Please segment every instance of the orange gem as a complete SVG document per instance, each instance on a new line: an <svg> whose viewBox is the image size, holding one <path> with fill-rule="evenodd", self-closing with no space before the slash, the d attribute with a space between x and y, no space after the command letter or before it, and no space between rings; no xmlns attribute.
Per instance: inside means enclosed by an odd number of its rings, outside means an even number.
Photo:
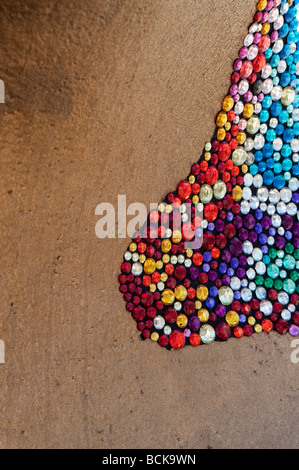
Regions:
<svg viewBox="0 0 299 470"><path fill-rule="evenodd" d="M218 248L214 247L213 249L212 247L211 254L214 259L217 259L220 255L220 250Z"/></svg>
<svg viewBox="0 0 299 470"><path fill-rule="evenodd" d="M156 272L154 274L153 272L151 279L152 277L152 282L154 283L158 283L160 280L160 273Z"/></svg>
<svg viewBox="0 0 299 470"><path fill-rule="evenodd" d="M194 253L192 259L193 263L197 266L201 265L203 261L203 255L202 257L201 253Z"/></svg>
<svg viewBox="0 0 299 470"><path fill-rule="evenodd" d="M268 319L264 319L262 322L262 327L263 331L267 332L268 333L273 330L273 325L272 321Z"/></svg>
<svg viewBox="0 0 299 470"><path fill-rule="evenodd" d="M169 342L171 347L176 350L183 348L185 344L185 338L184 333L178 330L175 330L171 332L169 336Z"/></svg>
<svg viewBox="0 0 299 470"><path fill-rule="evenodd" d="M189 336L189 341L192 346L195 347L199 345L201 341L200 335L196 333L191 333L190 338Z"/></svg>
<svg viewBox="0 0 299 470"><path fill-rule="evenodd" d="M169 275L171 275L174 271L174 265L170 263L169 263L167 264L166 264L165 268L165 272Z"/></svg>
<svg viewBox="0 0 299 470"><path fill-rule="evenodd" d="M188 299L193 299L195 297L196 293L195 289L191 287L188 289L187 290L187 295Z"/></svg>
<svg viewBox="0 0 299 470"><path fill-rule="evenodd" d="M234 328L234 333L235 337L240 338L243 336L243 328L239 326L238 326Z"/></svg>
<svg viewBox="0 0 299 470"><path fill-rule="evenodd" d="M213 203L209 203L205 205L204 212L204 217L205 217L207 221L211 222L215 220L217 218L218 210L217 206Z"/></svg>
<svg viewBox="0 0 299 470"><path fill-rule="evenodd" d="M151 283L151 277L148 275L144 275L143 277L142 284L145 286L149 286Z"/></svg>

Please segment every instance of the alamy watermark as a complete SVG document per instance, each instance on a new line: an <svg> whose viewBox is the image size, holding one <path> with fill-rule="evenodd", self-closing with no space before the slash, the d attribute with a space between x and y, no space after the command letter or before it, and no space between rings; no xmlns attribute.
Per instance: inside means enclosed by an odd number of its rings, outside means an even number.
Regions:
<svg viewBox="0 0 299 470"><path fill-rule="evenodd" d="M143 203L137 202L131 203L127 208L126 195L118 195L117 214L115 208L111 203L105 202L98 204L95 210L95 215L100 216L95 227L96 236L101 239L106 238L135 238L139 237L153 240L157 238L164 239L172 237L172 240L178 243L183 239L186 249L198 249L202 246L203 236L203 229L207 226L207 222L203 218L203 204L179 203L174 201L172 204L162 203L151 203L149 214L147 208ZM127 216L134 216L129 221Z"/></svg>

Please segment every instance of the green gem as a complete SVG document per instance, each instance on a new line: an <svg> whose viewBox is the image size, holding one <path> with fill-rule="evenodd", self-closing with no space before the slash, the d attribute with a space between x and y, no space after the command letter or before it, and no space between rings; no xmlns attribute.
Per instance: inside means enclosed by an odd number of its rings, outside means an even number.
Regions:
<svg viewBox="0 0 299 470"><path fill-rule="evenodd" d="M294 253L294 256L297 261L299 258L299 249L296 249Z"/></svg>
<svg viewBox="0 0 299 470"><path fill-rule="evenodd" d="M272 288L274 283L272 279L270 278L266 278L265 283L265 287L268 288Z"/></svg>
<svg viewBox="0 0 299 470"><path fill-rule="evenodd" d="M272 259L276 258L277 254L277 250L274 248L270 248L268 253L271 259L272 257Z"/></svg>
<svg viewBox="0 0 299 470"><path fill-rule="evenodd" d="M290 276L293 281L297 281L299 277L299 275L298 271L292 271L290 274Z"/></svg>
<svg viewBox="0 0 299 470"><path fill-rule="evenodd" d="M274 282L274 286L276 290L281 290L282 288L283 283L282 282L280 279L276 279Z"/></svg>
<svg viewBox="0 0 299 470"><path fill-rule="evenodd" d="M293 244L287 243L285 247L285 249L286 253L291 254L294 252L294 246L292 245Z"/></svg>
<svg viewBox="0 0 299 470"><path fill-rule="evenodd" d="M257 275L255 278L255 284L259 286L263 285L264 281L263 277L261 275Z"/></svg>

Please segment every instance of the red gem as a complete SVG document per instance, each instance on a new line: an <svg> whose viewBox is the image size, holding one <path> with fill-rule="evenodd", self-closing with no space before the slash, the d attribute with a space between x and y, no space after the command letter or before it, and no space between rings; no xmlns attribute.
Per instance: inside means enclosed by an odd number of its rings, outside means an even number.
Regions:
<svg viewBox="0 0 299 470"><path fill-rule="evenodd" d="M252 329L251 325L248 325L248 324L243 327L243 332L245 336L251 336L253 333L253 327Z"/></svg>
<svg viewBox="0 0 299 470"><path fill-rule="evenodd" d="M215 237L212 233L208 232L203 235L203 245L204 250L211 250L215 244Z"/></svg>
<svg viewBox="0 0 299 470"><path fill-rule="evenodd" d="M252 72L253 68L252 62L248 60L245 60L242 65L242 66L240 70L240 75L242 79L247 78L249 77Z"/></svg>
<svg viewBox="0 0 299 470"><path fill-rule="evenodd" d="M299 326L299 314L297 311L292 317L292 319L295 325Z"/></svg>
<svg viewBox="0 0 299 470"><path fill-rule="evenodd" d="M226 237L222 234L218 234L216 237L216 246L220 249L224 248L227 242L227 241Z"/></svg>
<svg viewBox="0 0 299 470"><path fill-rule="evenodd" d="M275 325L275 329L276 329L278 333L282 334L286 334L289 328L289 326L288 322L282 319L280 319Z"/></svg>
<svg viewBox="0 0 299 470"><path fill-rule="evenodd" d="M183 266L177 266L175 269L174 274L175 278L181 281L182 280L186 277L186 272L187 274L186 268Z"/></svg>
<svg viewBox="0 0 299 470"><path fill-rule="evenodd" d="M260 41L259 40L258 46L259 53L264 52L270 47L270 39L269 35L264 35Z"/></svg>
<svg viewBox="0 0 299 470"><path fill-rule="evenodd" d="M212 185L214 185L218 179L218 171L217 169L213 167L209 167L206 172L206 183Z"/></svg>
<svg viewBox="0 0 299 470"><path fill-rule="evenodd" d="M230 239L231 238L235 235L236 230L233 224L229 224L224 227L224 233L225 237Z"/></svg>
<svg viewBox="0 0 299 470"><path fill-rule="evenodd" d="M219 322L215 327L215 332L218 339L222 341L226 341L230 336L231 332L231 330L228 324L224 322Z"/></svg>
<svg viewBox="0 0 299 470"><path fill-rule="evenodd" d="M194 313L195 309L195 305L192 301L188 300L186 300L183 305L183 310L186 315L192 315Z"/></svg>
<svg viewBox="0 0 299 470"><path fill-rule="evenodd" d="M131 270L131 264L129 262L125 262L123 263L122 263L121 267L121 271L124 273L129 273Z"/></svg>
<svg viewBox="0 0 299 470"><path fill-rule="evenodd" d="M144 319L146 312L144 308L140 306L134 308L132 314L133 317L136 321L140 321Z"/></svg>
<svg viewBox="0 0 299 470"><path fill-rule="evenodd" d="M153 319L156 315L157 312L155 307L149 307L146 312L147 317L151 319Z"/></svg>
<svg viewBox="0 0 299 470"><path fill-rule="evenodd" d="M141 294L141 301L142 305L146 306L147 307L151 306L153 302L153 294L149 292L148 292Z"/></svg>
<svg viewBox="0 0 299 470"><path fill-rule="evenodd" d="M227 160L231 154L231 148L229 144L225 142L222 142L220 145L219 151L218 153L219 159L223 162Z"/></svg>
<svg viewBox="0 0 299 470"><path fill-rule="evenodd" d="M150 330L145 328L142 333L142 335L145 339L149 338L150 334Z"/></svg>
<svg viewBox="0 0 299 470"><path fill-rule="evenodd" d="M255 72L259 72L263 69L266 64L266 59L264 55L262 54L258 54L253 60L252 65L253 63L253 68Z"/></svg>
<svg viewBox="0 0 299 470"><path fill-rule="evenodd" d="M190 196L191 192L191 186L189 182L185 181L181 181L178 186L178 196L182 199L186 199Z"/></svg>
<svg viewBox="0 0 299 470"><path fill-rule="evenodd" d="M164 312L164 317L166 322L169 323L174 323L176 321L177 317L177 312L174 308L170 307L171 308L167 308Z"/></svg>
<svg viewBox="0 0 299 470"><path fill-rule="evenodd" d="M166 347L168 344L169 340L167 336L165 335L161 335L158 341L159 345L163 347Z"/></svg>
<svg viewBox="0 0 299 470"><path fill-rule="evenodd" d="M171 332L169 336L169 341L172 348L176 350L183 348L185 344L185 338L184 334L180 331L179 330L175 330Z"/></svg>

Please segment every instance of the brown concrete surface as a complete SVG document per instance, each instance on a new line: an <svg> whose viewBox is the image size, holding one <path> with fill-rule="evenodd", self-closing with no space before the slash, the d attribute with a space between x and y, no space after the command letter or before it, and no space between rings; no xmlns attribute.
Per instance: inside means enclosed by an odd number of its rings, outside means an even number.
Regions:
<svg viewBox="0 0 299 470"><path fill-rule="evenodd" d="M119 267L129 239L98 239L95 235L95 207L105 201L116 204L118 194L127 194L127 202L157 202L185 176L214 132L214 119L229 85L232 66L254 12L256 0L46 0L2 0L0 7L0 76L6 83L6 105L0 105L1 159L1 281L0 338L6 342L6 363L0 365L0 447L11 448L241 448L298 447L298 365L291 362L291 337L265 334L178 352L164 350L150 341L142 342L118 290Z"/></svg>

